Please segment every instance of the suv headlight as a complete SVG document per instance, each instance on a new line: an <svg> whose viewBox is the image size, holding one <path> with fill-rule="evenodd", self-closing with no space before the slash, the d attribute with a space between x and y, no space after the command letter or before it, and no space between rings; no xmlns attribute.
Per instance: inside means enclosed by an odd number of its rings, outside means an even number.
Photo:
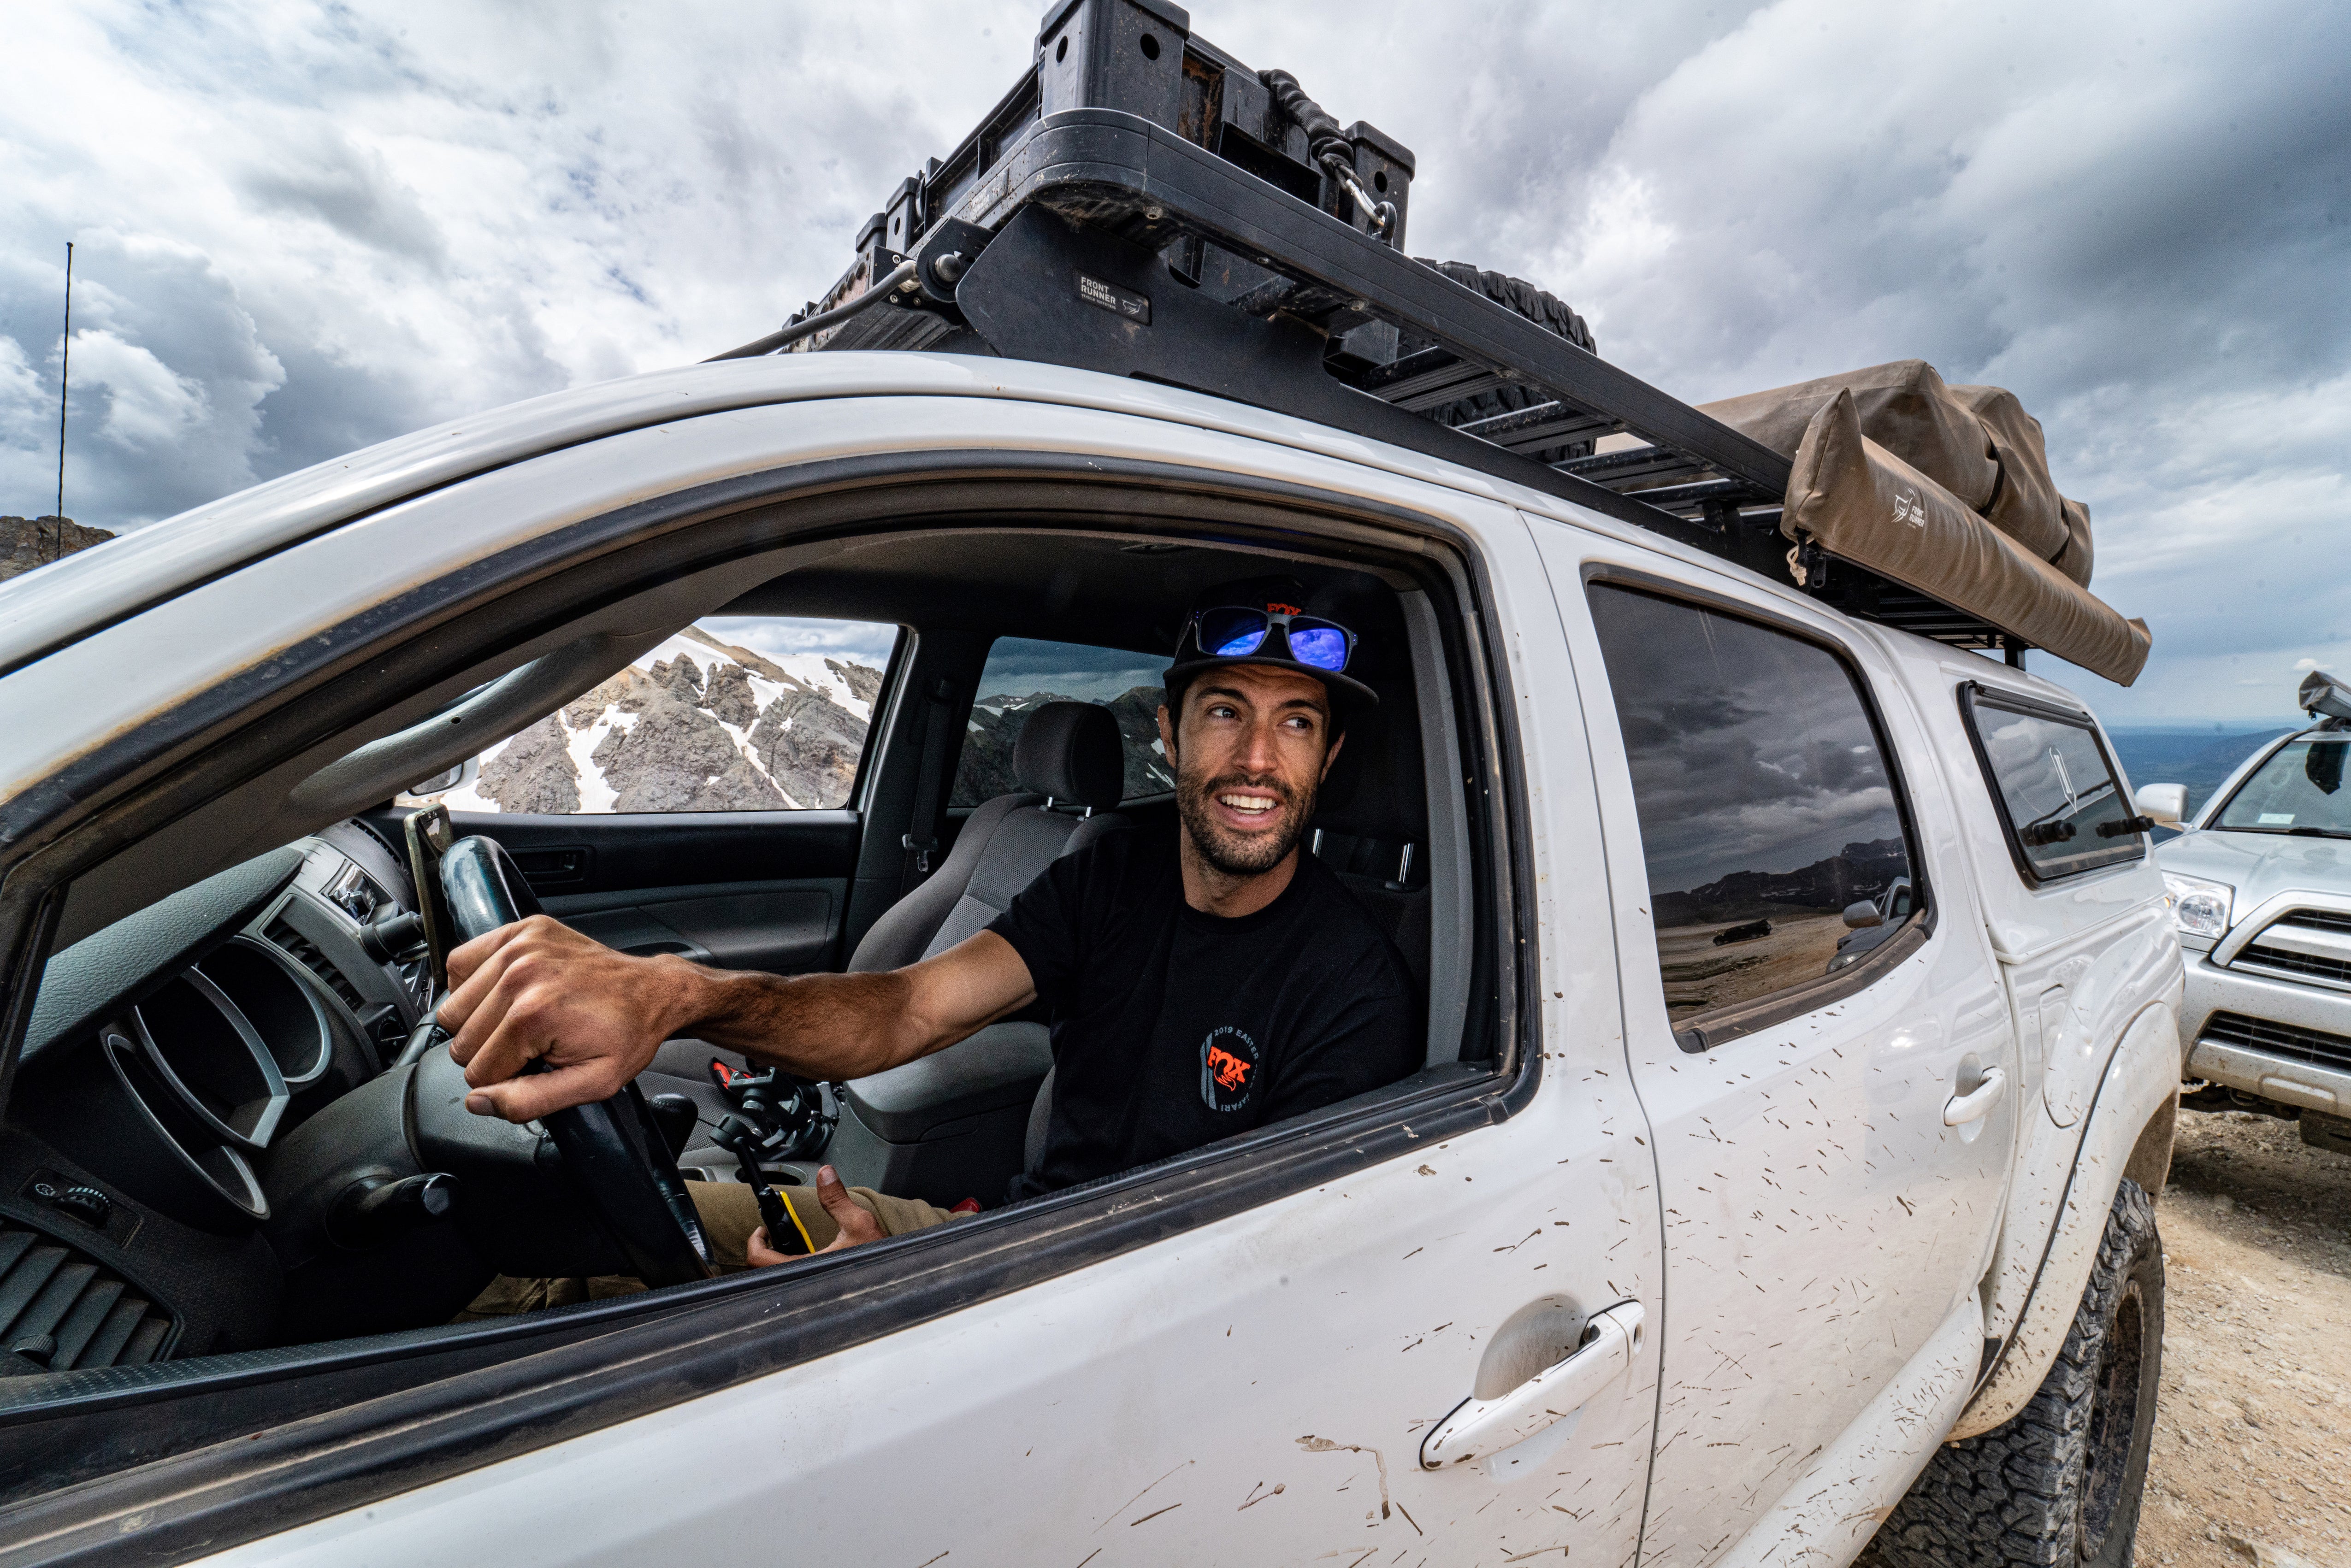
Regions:
<svg viewBox="0 0 2351 1568"><path fill-rule="evenodd" d="M2168 899L2178 929L2184 934L2216 939L2223 936L2229 928L2233 895L2231 885L2165 872L2164 876Z"/></svg>

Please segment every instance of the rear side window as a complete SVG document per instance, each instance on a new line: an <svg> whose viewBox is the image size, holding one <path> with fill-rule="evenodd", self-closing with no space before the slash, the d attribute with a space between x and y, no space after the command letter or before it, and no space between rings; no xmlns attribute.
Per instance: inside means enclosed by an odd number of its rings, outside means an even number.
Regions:
<svg viewBox="0 0 2351 1568"><path fill-rule="evenodd" d="M1963 708L2021 872L2032 883L2043 883L2144 856L2146 843L2135 814L2123 799L2116 770L2087 718L1972 685L1962 691Z"/></svg>
<svg viewBox="0 0 2351 1568"><path fill-rule="evenodd" d="M1090 702L1107 707L1118 722L1124 750L1123 799L1130 800L1173 790L1175 781L1161 747L1155 718L1165 695L1160 682L1168 658L1097 646L1007 637L995 641L984 665L958 764L950 805L968 808L1019 789L1013 774L1013 753L1022 724L1040 706L1057 699Z"/></svg>
<svg viewBox="0 0 2351 1568"><path fill-rule="evenodd" d="M1853 672L1834 653L1807 640L1702 607L1600 584L1589 595L1630 766L1667 1009L1677 1029L1794 990L1861 962L1923 906L1903 814L1880 737Z"/></svg>

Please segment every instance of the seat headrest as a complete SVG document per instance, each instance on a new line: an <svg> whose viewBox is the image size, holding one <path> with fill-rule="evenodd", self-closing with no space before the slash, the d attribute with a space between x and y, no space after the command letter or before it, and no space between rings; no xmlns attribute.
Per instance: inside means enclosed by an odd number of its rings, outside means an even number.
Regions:
<svg viewBox="0 0 2351 1568"><path fill-rule="evenodd" d="M1356 837L1427 843L1427 804L1416 708L1410 686L1379 681L1382 704L1350 725L1340 757L1322 789L1312 826Z"/></svg>
<svg viewBox="0 0 2351 1568"><path fill-rule="evenodd" d="M1013 766L1020 789L1093 809L1106 810L1119 805L1123 793L1124 758L1118 722L1107 708L1090 703L1058 701L1044 705L1026 719L1016 743Z"/></svg>

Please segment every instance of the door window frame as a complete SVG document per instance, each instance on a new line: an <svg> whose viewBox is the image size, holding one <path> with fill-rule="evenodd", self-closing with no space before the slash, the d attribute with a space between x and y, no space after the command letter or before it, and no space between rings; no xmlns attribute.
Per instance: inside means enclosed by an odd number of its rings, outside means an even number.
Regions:
<svg viewBox="0 0 2351 1568"><path fill-rule="evenodd" d="M1730 594L1613 562L1591 562L1583 570L1586 615L1590 615L1590 590L1601 586L1637 592L1739 620L1803 643L1828 654L1846 670L1879 750L1911 863L1913 910L1901 927L1856 962L1827 975L1685 1020L1669 1019L1677 1045L1685 1054L1700 1054L1821 1009L1868 988L1919 951L1935 932L1939 902L1924 860L1923 844L1900 755L1886 729L1878 696L1860 661L1845 643L1815 627ZM1593 630L1609 686L1609 714L1614 719L1614 679L1606 671L1607 647L1599 642L1596 619ZM1641 872L1647 893L1647 868L1645 852ZM1628 796L1639 805L1627 777ZM1662 989L1662 970L1655 978Z"/></svg>

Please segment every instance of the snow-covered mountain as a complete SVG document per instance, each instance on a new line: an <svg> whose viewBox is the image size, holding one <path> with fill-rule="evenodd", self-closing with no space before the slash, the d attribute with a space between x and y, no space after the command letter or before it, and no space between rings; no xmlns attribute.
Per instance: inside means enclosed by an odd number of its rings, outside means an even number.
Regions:
<svg viewBox="0 0 2351 1568"><path fill-rule="evenodd" d="M483 754L478 778L440 797L452 810L513 812L635 812L840 808L847 802L883 674L877 669L818 654L791 654L776 660L720 640L697 626L673 636L588 694Z"/></svg>

